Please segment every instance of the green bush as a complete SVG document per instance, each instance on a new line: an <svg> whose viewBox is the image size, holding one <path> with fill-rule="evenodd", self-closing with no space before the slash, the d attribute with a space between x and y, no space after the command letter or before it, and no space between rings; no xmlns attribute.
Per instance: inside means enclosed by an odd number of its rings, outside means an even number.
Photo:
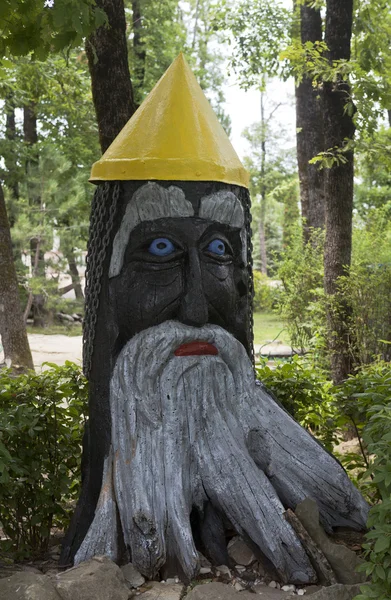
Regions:
<svg viewBox="0 0 391 600"><path fill-rule="evenodd" d="M273 369L266 365L256 364L256 371L257 377L270 390L289 413L304 427L308 429L331 451L335 441L335 410L333 404L333 398L331 394L332 383L327 380L323 372L310 366L304 359L294 356L290 361L277 363Z"/></svg>
<svg viewBox="0 0 391 600"><path fill-rule="evenodd" d="M382 600L389 600L391 596L391 395L391 376L388 376L389 383L388 400L385 404L374 404L368 411L370 416L369 421L364 429L363 438L367 446L368 454L374 457L369 470L380 496L379 502L371 508L369 516L368 525L371 529L366 536L366 542L363 546L365 552L366 562L361 568L371 579L371 583L361 587L362 594L356 598L363 600L371 599Z"/></svg>
<svg viewBox="0 0 391 600"><path fill-rule="evenodd" d="M254 270L253 274L254 284L254 312L263 311L268 311L272 309L274 301L275 295L275 291L268 283L268 277L264 274L259 271Z"/></svg>
<svg viewBox="0 0 391 600"><path fill-rule="evenodd" d="M336 389L335 395L342 414L341 419L348 419L353 423L362 441L361 445L363 457L360 465L360 457L356 454L356 463L346 455L343 459L344 465L352 477L352 471L358 471L357 477L360 488L374 505L371 509L368 522L369 531L364 545L366 561L361 568L373 580L361 588L362 592L355 600L389 600L391 596L391 374L390 363L378 362L360 370L355 376L351 377Z"/></svg>
<svg viewBox="0 0 391 600"><path fill-rule="evenodd" d="M17 558L36 555L47 549L51 527L66 528L71 508L69 503L77 499L80 489L80 470L81 442L87 410L87 383L78 366L69 361L62 367L48 363L49 369L39 374L31 373L14 377L7 371L0 371L0 523L8 539L2 542L1 550Z"/></svg>
<svg viewBox="0 0 391 600"><path fill-rule="evenodd" d="M278 275L282 282L282 286L279 298L279 308L283 319L286 324L291 340L292 346L301 350L307 349L320 350L317 354L324 355L325 345L325 331L326 323L323 284L323 233L314 231L312 239L313 243L303 244L302 233L299 229L295 235L290 246L285 251L283 261L279 264Z"/></svg>

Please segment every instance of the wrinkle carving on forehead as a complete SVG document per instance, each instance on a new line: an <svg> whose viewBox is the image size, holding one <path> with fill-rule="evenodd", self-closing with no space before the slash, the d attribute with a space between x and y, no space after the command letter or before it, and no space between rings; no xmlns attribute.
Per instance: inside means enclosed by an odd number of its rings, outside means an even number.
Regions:
<svg viewBox="0 0 391 600"><path fill-rule="evenodd" d="M149 182L142 186L135 192L127 206L121 225L114 239L111 259L109 271L109 278L119 275L123 265L124 255L129 239L130 233L136 226L145 221L153 221L161 218L190 217L194 216L194 210L191 203L186 199L183 191L179 188L175 186L165 188L154 182Z"/></svg>

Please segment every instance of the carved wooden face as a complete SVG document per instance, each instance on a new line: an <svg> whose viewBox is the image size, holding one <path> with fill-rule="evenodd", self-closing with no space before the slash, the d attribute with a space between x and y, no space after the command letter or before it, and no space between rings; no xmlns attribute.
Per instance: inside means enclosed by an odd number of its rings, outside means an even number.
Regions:
<svg viewBox="0 0 391 600"><path fill-rule="evenodd" d="M181 188L177 186L163 187L156 183L147 183L139 188L129 200L121 226L114 241L110 269L110 289L111 303L115 307L119 348L137 332L168 320L178 320L185 324L197 327L210 323L219 325L231 333L246 345L248 283L244 257L243 239L244 215L240 200L229 190L223 190L189 201Z"/></svg>

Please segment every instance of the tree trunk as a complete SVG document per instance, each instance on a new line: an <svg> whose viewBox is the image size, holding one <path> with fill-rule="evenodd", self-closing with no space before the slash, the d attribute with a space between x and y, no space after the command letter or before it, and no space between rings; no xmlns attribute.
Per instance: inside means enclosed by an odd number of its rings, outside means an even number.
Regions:
<svg viewBox="0 0 391 600"><path fill-rule="evenodd" d="M318 166L309 164L310 159L323 150L324 137L323 124L323 109L320 91L313 87L311 78L305 76L296 88L296 116L297 138L297 155L303 223L304 240L308 243L313 228L324 228L325 220L324 195L324 170L319 170ZM322 41L322 21L319 9L315 9L305 5L300 5L301 43Z"/></svg>
<svg viewBox="0 0 391 600"><path fill-rule="evenodd" d="M135 57L134 86L135 90L135 94L140 96L141 94L144 82L145 73L146 48L142 38L143 28L141 8L140 0L132 0L133 22L133 49Z"/></svg>
<svg viewBox="0 0 391 600"><path fill-rule="evenodd" d="M346 274L346 267L349 267L351 259L352 234L353 186L353 150L343 154L346 163L337 162L330 168L325 170L326 229L324 263L325 270L324 279L325 291L330 300L328 312L329 346L331 353L331 365L333 380L338 383L347 376L351 369L351 360L349 350L349 337L347 321L349 316L349 310L345 303L339 299L338 306L335 305L339 277ZM324 83L324 103L325 149L343 148L347 140L353 139L355 129L352 117L346 110L346 105L350 98L350 85L339 76L335 82L328 81ZM352 23L353 0L327 0L327 7L325 41L328 47L330 62L342 59L349 60Z"/></svg>
<svg viewBox="0 0 391 600"><path fill-rule="evenodd" d="M19 187L17 169L16 154L14 146L16 139L15 108L13 102L12 96L6 99L6 126L5 135L7 140L10 144L10 147L5 158L5 163L7 171L5 182L8 188L12 193L13 199L17 201L19 198ZM13 222L14 220L13 215L9 215L9 221L12 228Z"/></svg>
<svg viewBox="0 0 391 600"><path fill-rule="evenodd" d="M36 105L35 101L29 104L24 106L24 119L23 123L24 139L25 144L28 146L29 152L26 162L26 170L28 177L28 190L29 204L35 209L41 209L41 196L38 182L36 181L38 166L38 156L37 145L38 139L37 128ZM31 262L33 266L32 273L32 277L45 277L45 271L44 252L42 240L39 235L31 236L30 243L30 248ZM42 294L34 294L32 302L33 322L33 327L44 327L45 323L45 296Z"/></svg>
<svg viewBox="0 0 391 600"><path fill-rule="evenodd" d="M389 109L387 110L389 125L390 128L391 126L391 109Z"/></svg>
<svg viewBox="0 0 391 600"><path fill-rule="evenodd" d="M123 0L97 0L96 4L105 11L108 18L108 26L100 26L90 37L86 43L86 50L91 78L93 100L98 122L100 146L103 152L107 149L132 115L135 109L128 62L125 13Z"/></svg>
<svg viewBox="0 0 391 600"><path fill-rule="evenodd" d="M265 177L266 155L266 125L264 105L264 94L261 90L261 160L260 183L260 211L259 234L261 265L261 271L263 274L267 274L267 265L266 242L265 229L266 207L266 190Z"/></svg>
<svg viewBox="0 0 391 600"><path fill-rule="evenodd" d="M21 307L19 295L17 277L13 259L11 238L3 191L0 184L0 277L1 281L0 290L0 332L4 349L6 363L13 369L17 371L25 371L28 369L33 369L33 363Z"/></svg>
<svg viewBox="0 0 391 600"><path fill-rule="evenodd" d="M73 247L66 254L66 258L68 262L69 267L69 271L72 279L73 288L75 292L76 299L80 300L84 300L84 296L80 282L80 278L77 267L76 260Z"/></svg>

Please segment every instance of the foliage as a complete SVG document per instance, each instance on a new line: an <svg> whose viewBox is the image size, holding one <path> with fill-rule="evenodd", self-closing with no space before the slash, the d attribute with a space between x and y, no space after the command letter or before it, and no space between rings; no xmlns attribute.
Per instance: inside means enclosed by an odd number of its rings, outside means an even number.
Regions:
<svg viewBox="0 0 391 600"><path fill-rule="evenodd" d="M69 516L69 503L77 499L80 489L80 462L82 434L87 410L87 384L79 367L67 361L63 367L47 363L50 368L39 374L30 373L13 378L8 371L0 371L0 523L8 539L2 542L0 550L11 553L18 558L38 554L47 549L51 527L66 527Z"/></svg>
<svg viewBox="0 0 391 600"><path fill-rule="evenodd" d="M271 391L283 406L302 426L308 429L331 451L335 441L334 422L334 411L331 392L332 385L321 370L311 367L307 361L295 355L290 361L278 363L272 370L268 365L256 364L256 370L257 378Z"/></svg>
<svg viewBox="0 0 391 600"><path fill-rule="evenodd" d="M250 154L244 158L244 163L250 174L250 192L252 200L251 212L253 219L253 258L256 268L261 268L262 264L260 248L260 239L261 225L263 221L265 231L267 264L267 271L270 276L274 275L278 261L286 246L290 244L293 232L298 222L299 217L298 198L298 183L295 151L290 148L286 149L280 149L287 144L288 134L281 127L277 128L273 119L275 113L283 107L283 103L270 102L264 93L264 101L267 113L263 122L254 124L246 129L243 135L250 144Z"/></svg>
<svg viewBox="0 0 391 600"><path fill-rule="evenodd" d="M323 233L314 231L310 242L304 245L301 230L296 228L291 245L285 250L283 258L278 269L278 277L283 282L279 298L281 315L288 329L293 347L303 350L311 348L315 354L315 358L319 358L319 354L324 354L325 346L324 336L325 328L325 316L323 284Z"/></svg>
<svg viewBox="0 0 391 600"><path fill-rule="evenodd" d="M371 508L368 523L369 530L364 546L366 561L360 569L370 576L372 582L361 587L361 593L355 600L388 600L391 596L391 456L391 373L389 363L380 362L359 371L355 377L350 377L338 390L336 398L341 410L355 425L363 441L362 447L364 458L364 463L359 474L359 483L362 490L367 493L372 501L377 500L376 504Z"/></svg>
<svg viewBox="0 0 391 600"><path fill-rule="evenodd" d="M50 52L81 45L84 37L89 35L95 28L106 23L106 15L96 4L94 0L3 0L0 4L0 20L2 24L2 34L0 40L0 58L11 55L20 56L33 52L36 58L45 59Z"/></svg>
<svg viewBox="0 0 391 600"><path fill-rule="evenodd" d="M264 87L265 76L273 77L278 75L284 77L288 74L287 63L282 63L279 59L280 53L290 42L290 32L292 21L291 12L282 6L281 2L270 0L244 0L232 3L228 0L223 0L220 4L220 12L216 14L215 27L227 32L227 42L231 45L230 58L230 65L238 76L242 87L246 90L252 86Z"/></svg>
<svg viewBox="0 0 391 600"><path fill-rule="evenodd" d="M258 271L254 270L253 274L254 284L254 292L253 307L255 312L262 311L269 311L273 307L273 303L275 295L274 291L270 284L267 276Z"/></svg>

